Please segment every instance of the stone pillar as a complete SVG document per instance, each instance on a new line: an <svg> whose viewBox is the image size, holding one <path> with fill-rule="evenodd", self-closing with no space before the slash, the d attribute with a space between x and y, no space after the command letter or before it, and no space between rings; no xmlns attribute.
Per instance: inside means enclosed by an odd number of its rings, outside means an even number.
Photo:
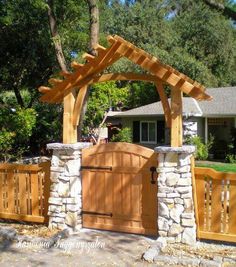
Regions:
<svg viewBox="0 0 236 267"><path fill-rule="evenodd" d="M168 243L179 243L194 244L196 241L196 227L193 200L192 184L191 163L191 158L195 150L195 146L184 146L179 148L171 147L156 147L154 152L158 153L158 165L157 172L159 173L158 180L158 233L160 237L164 237Z"/></svg>
<svg viewBox="0 0 236 267"><path fill-rule="evenodd" d="M48 214L49 216L49 228L54 228L63 229L67 228L73 230L81 228L82 222L81 218L82 204L82 197L81 176L80 172L81 166L81 150L92 145L91 143L81 143L69 144L53 143L47 145L47 149L53 150L53 153L51 162L50 177L51 180L50 193Z"/></svg>

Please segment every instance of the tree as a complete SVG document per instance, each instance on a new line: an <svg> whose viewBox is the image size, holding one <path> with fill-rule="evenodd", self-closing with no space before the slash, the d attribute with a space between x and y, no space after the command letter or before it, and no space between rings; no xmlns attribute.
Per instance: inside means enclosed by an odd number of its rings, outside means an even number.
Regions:
<svg viewBox="0 0 236 267"><path fill-rule="evenodd" d="M191 2L177 15L173 21L173 27L178 36L177 43L178 48L175 52L177 60L173 61L173 65L194 79L198 80L207 86L223 86L235 84L236 64L236 53L235 49L236 41L236 32L229 20L225 19L219 12L212 10L203 2L187 1ZM186 58L187 62L191 59L193 68L187 63L184 70L184 65L180 66L179 65L178 57L182 61Z"/></svg>
<svg viewBox="0 0 236 267"><path fill-rule="evenodd" d="M99 42L99 10L97 0L87 0L87 2L89 9L90 20L89 29L90 34L89 47L88 51L91 55L96 56L97 54L95 47ZM80 120L78 128L78 139L80 140L82 136L82 133L84 124L85 116L87 109L88 99L90 92L90 87L88 87L84 100L80 117Z"/></svg>
<svg viewBox="0 0 236 267"><path fill-rule="evenodd" d="M103 31L111 34L116 33L120 35L158 57L164 63L171 65L188 76L202 83L206 86L224 86L236 84L235 74L236 68L235 44L236 36L235 30L230 20L222 15L220 11L211 8L202 0L197 2L192 0L158 1L143 0L145 1L133 1L127 5L121 1L111 1L109 9L109 20ZM139 69L129 65L125 61L115 65L114 69L123 69L140 71Z"/></svg>
<svg viewBox="0 0 236 267"><path fill-rule="evenodd" d="M56 58L61 70L65 72L68 72L64 55L62 47L61 40L60 36L58 32L57 23L54 11L54 0L48 0L48 14L49 26L55 50Z"/></svg>
<svg viewBox="0 0 236 267"><path fill-rule="evenodd" d="M42 83L46 81L48 77L52 72L52 67L54 63L52 56L50 39L46 38L47 32L47 21L44 15L44 7L40 1L36 1L30 2L25 0L21 1L9 1L0 1L0 47L1 45L0 55L1 59L0 64L1 75L0 76L0 87L1 91L13 91L18 105L22 107L30 107L37 97L38 93L35 89ZM25 104L21 93L22 89L28 90L31 94L31 98L29 102Z"/></svg>

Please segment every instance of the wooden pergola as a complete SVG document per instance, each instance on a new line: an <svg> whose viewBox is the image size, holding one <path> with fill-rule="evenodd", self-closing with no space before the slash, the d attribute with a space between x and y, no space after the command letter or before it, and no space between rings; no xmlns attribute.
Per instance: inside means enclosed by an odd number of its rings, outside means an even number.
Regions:
<svg viewBox="0 0 236 267"><path fill-rule="evenodd" d="M80 64L73 61L71 65L74 71L70 73L61 72L64 79L49 79L50 87L40 86L39 91L44 94L39 100L49 103L57 103L64 102L63 127L63 143L77 143L77 127L79 123L82 106L89 85L94 83L115 80L137 80L151 82L155 84L164 110L166 125L171 128L171 147L182 147L182 95L184 93L198 100L211 100L211 97L205 93L205 87L168 65L161 63L159 59L151 55L127 41L116 35L107 37L110 46L106 48L98 44L96 47L98 54L96 57L86 53L82 57L87 60L85 64ZM151 74L118 73L102 74L104 70L122 57L125 57L131 61L150 73ZM171 103L170 105L163 87L164 84L168 84L171 88ZM75 95L75 89L78 89L78 93Z"/></svg>

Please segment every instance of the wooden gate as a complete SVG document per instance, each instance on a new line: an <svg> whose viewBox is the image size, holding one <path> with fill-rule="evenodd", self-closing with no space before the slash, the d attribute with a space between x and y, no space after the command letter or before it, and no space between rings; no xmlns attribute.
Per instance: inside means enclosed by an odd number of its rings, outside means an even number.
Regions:
<svg viewBox="0 0 236 267"><path fill-rule="evenodd" d="M50 192L50 162L46 162L38 165L29 165L7 164L0 164L0 218L5 219L10 219L14 220L23 221L36 222L43 223L48 221L47 210L48 212L48 200Z"/></svg>
<svg viewBox="0 0 236 267"><path fill-rule="evenodd" d="M209 168L197 167L195 170L195 176L196 186L197 200L196 198L197 206L197 214L199 223L198 236L200 238L217 240L233 242L236 242L236 173L218 172L214 170Z"/></svg>
<svg viewBox="0 0 236 267"><path fill-rule="evenodd" d="M153 150L137 145L125 143L108 143L94 146L83 150L82 155L82 187L83 209L83 227L109 230L150 235L157 235L157 183L151 183L151 178L152 174L149 168L153 167L153 177L156 181L156 176L157 156Z"/></svg>

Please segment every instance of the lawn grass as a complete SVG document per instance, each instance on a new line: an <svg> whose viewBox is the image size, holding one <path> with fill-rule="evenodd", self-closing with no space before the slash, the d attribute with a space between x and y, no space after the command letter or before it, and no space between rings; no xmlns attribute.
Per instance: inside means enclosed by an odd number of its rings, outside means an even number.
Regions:
<svg viewBox="0 0 236 267"><path fill-rule="evenodd" d="M196 167L205 167L212 168L217 171L226 172L236 172L236 164L226 163L216 163L218 162L210 163L202 163L198 162L197 164L196 162Z"/></svg>

